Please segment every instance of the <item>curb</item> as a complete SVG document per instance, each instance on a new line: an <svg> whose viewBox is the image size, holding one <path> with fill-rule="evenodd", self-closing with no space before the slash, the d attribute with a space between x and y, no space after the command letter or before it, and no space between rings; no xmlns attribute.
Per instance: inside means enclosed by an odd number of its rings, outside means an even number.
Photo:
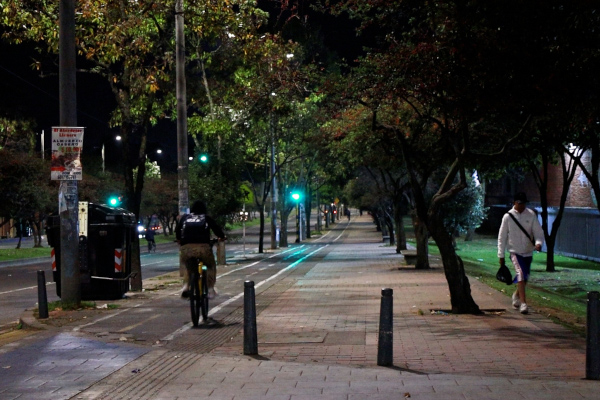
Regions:
<svg viewBox="0 0 600 400"><path fill-rule="evenodd" d="M36 330L49 330L54 329L54 327L44 324L38 321L38 319L33 316L33 310L26 310L19 318L18 322L24 327Z"/></svg>

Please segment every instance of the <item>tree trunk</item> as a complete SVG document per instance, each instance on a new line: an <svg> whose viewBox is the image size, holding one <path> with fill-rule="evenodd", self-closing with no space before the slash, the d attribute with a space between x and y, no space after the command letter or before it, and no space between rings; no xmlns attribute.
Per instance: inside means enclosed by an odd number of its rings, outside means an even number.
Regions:
<svg viewBox="0 0 600 400"><path fill-rule="evenodd" d="M41 233L41 226L40 222L32 218L29 222L31 227L32 227L34 243L33 248L38 248L42 247Z"/></svg>
<svg viewBox="0 0 600 400"><path fill-rule="evenodd" d="M400 208L397 204L394 208L394 217L396 229L397 236L396 249L396 253L400 253L403 250L407 250L406 239L406 234L404 225L403 221L403 217Z"/></svg>
<svg viewBox="0 0 600 400"><path fill-rule="evenodd" d="M258 253L264 253L264 241L265 221L265 217L264 208L260 208L259 215L260 222L259 237L259 242Z"/></svg>
<svg viewBox="0 0 600 400"><path fill-rule="evenodd" d="M556 272L555 265L555 250L554 252L555 247L556 235L552 235L545 236L546 252L546 272ZM556 230L552 229L553 233Z"/></svg>
<svg viewBox="0 0 600 400"><path fill-rule="evenodd" d="M312 190L308 184L307 187L307 194L305 202L305 208L306 230L306 239L310 239L311 237L311 228L310 221L312 206Z"/></svg>
<svg viewBox="0 0 600 400"><path fill-rule="evenodd" d="M439 249L443 263L445 276L449 286L452 311L455 314L481 314L482 312L472 298L469 281L465 273L462 261L456 253L452 243L452 236L446 231L441 218L430 218L430 222L429 229Z"/></svg>
<svg viewBox="0 0 600 400"><path fill-rule="evenodd" d="M466 242L473 241L474 237L475 229L469 229L466 234L465 237L464 241Z"/></svg>
<svg viewBox="0 0 600 400"><path fill-rule="evenodd" d="M429 269L430 267L428 253L428 231L426 225L415 215L411 218L413 218L413 223L416 243L417 253L417 258L416 262L415 269Z"/></svg>
<svg viewBox="0 0 600 400"><path fill-rule="evenodd" d="M280 225L281 223L280 236L280 247L287 247L289 246L288 235L288 220L290 213L290 211L281 210L281 218Z"/></svg>
<svg viewBox="0 0 600 400"><path fill-rule="evenodd" d="M21 247L23 232L23 224L21 220L20 218L18 223L19 225L19 232L18 237L19 239L17 244L16 249L20 249Z"/></svg>
<svg viewBox="0 0 600 400"><path fill-rule="evenodd" d="M390 216L388 212L385 212L385 222L389 237L389 243L392 247L396 244L394 228L394 221L392 217Z"/></svg>

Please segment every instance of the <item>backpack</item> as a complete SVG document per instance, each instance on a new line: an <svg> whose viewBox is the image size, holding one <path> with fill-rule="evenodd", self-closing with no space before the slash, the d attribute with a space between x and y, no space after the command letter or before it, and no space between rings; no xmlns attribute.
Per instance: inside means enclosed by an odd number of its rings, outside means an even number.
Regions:
<svg viewBox="0 0 600 400"><path fill-rule="evenodd" d="M194 214L188 214L183 222L181 233L181 240L187 243L208 243L210 238L210 232L208 224L206 219L206 215L202 214L198 215Z"/></svg>

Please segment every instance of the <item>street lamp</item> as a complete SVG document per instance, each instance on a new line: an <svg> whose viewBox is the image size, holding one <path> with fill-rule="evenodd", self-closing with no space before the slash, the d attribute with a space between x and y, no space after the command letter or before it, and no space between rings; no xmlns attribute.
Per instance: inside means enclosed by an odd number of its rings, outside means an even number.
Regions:
<svg viewBox="0 0 600 400"><path fill-rule="evenodd" d="M105 170L105 144L103 141L101 153L102 157L102 171L104 174ZM119 142L123 138L119 135L115 135L115 140Z"/></svg>

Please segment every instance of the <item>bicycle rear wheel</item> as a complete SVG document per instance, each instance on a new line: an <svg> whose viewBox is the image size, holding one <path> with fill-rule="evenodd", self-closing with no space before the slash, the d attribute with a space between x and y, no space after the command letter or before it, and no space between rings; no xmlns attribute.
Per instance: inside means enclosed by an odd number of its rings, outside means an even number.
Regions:
<svg viewBox="0 0 600 400"><path fill-rule="evenodd" d="M208 283L207 274L207 267L203 265L202 269L201 290L201 308L203 320L205 323L208 319L208 313L209 305L208 290L207 281Z"/></svg>
<svg viewBox="0 0 600 400"><path fill-rule="evenodd" d="M197 327L198 325L202 300L202 295L200 291L199 278L199 273L194 271L190 277L190 307L193 326Z"/></svg>

